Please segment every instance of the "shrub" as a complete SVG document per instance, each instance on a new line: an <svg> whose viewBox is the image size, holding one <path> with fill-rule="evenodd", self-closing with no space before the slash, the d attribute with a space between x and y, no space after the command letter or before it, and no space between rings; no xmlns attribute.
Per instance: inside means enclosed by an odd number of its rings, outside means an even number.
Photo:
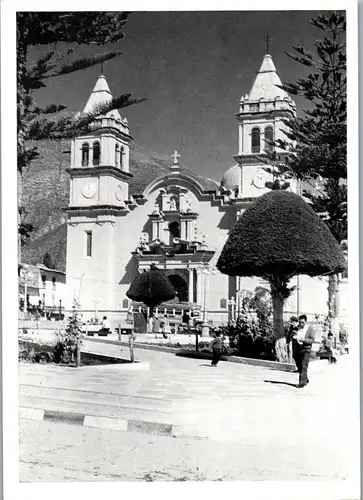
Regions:
<svg viewBox="0 0 363 500"><path fill-rule="evenodd" d="M53 358L50 346L42 344L38 344L33 342L27 341L19 341L19 350L18 359L22 361L36 362L41 363L47 363L52 362Z"/></svg>
<svg viewBox="0 0 363 500"><path fill-rule="evenodd" d="M82 320L79 311L79 305L76 299L73 300L72 313L68 320L66 330L58 335L58 340L53 348L53 358L56 363L60 363L60 362L68 364L74 362L77 350L78 340L82 332Z"/></svg>
<svg viewBox="0 0 363 500"><path fill-rule="evenodd" d="M237 351L238 355L251 358L272 360L276 360L275 345L275 337L271 320L260 311L257 321L245 312L241 314L236 321L227 325L220 327L219 331L225 336L229 336L230 346L229 351L231 354Z"/></svg>
<svg viewBox="0 0 363 500"><path fill-rule="evenodd" d="M348 334L346 326L347 325L341 324L340 323L339 340L340 342L343 346L348 344Z"/></svg>

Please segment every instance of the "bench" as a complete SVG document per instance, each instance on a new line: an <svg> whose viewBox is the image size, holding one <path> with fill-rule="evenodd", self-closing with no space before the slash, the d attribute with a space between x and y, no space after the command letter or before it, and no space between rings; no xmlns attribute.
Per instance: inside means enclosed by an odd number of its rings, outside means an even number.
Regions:
<svg viewBox="0 0 363 500"><path fill-rule="evenodd" d="M332 359L333 355L331 352L325 351L317 351L315 355L321 359L328 359L330 363L331 361L331 357Z"/></svg>

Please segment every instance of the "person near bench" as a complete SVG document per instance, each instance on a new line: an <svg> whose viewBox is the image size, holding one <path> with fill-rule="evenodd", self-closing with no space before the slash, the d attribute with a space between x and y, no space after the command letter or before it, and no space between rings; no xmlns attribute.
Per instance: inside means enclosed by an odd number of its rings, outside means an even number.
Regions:
<svg viewBox="0 0 363 500"><path fill-rule="evenodd" d="M107 336L110 332L110 324L106 316L104 316L102 322L100 333L100 335L103 335Z"/></svg>
<svg viewBox="0 0 363 500"><path fill-rule="evenodd" d="M338 350L334 348L334 341L333 334L329 333L326 340L325 339L324 346L325 352L326 352L330 354L329 359L329 363L337 363L337 360L339 356L339 352Z"/></svg>

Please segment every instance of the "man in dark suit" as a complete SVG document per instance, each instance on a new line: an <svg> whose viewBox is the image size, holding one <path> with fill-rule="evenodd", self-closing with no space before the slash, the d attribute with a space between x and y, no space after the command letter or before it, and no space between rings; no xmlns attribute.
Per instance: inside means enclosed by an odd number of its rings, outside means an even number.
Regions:
<svg viewBox="0 0 363 500"><path fill-rule="evenodd" d="M297 366L299 374L299 382L298 387L301 388L305 387L309 382L308 376L307 372L311 354L312 345L315 339L315 333L313 327L307 323L307 319L306 315L299 315L299 327L296 333L293 338L294 345L293 348L295 353L295 359Z"/></svg>

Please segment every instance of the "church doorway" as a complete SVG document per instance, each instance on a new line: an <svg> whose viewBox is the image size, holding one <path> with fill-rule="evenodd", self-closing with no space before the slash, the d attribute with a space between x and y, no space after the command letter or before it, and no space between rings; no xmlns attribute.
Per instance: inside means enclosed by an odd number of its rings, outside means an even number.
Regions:
<svg viewBox="0 0 363 500"><path fill-rule="evenodd" d="M176 294L176 298L174 300L177 302L188 302L188 285L186 280L185 278L178 274L169 274L168 277L174 289Z"/></svg>

